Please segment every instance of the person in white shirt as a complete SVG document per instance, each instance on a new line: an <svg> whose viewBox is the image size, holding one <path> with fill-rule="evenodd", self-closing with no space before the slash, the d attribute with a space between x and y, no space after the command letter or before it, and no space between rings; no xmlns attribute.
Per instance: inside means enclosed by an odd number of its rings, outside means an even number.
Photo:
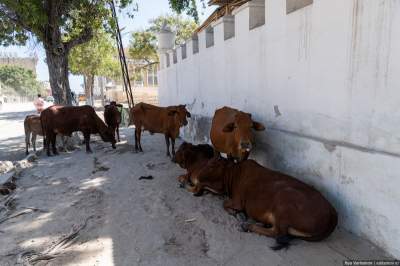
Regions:
<svg viewBox="0 0 400 266"><path fill-rule="evenodd" d="M42 97L41 98L41 94L38 94L38 98L34 100L34 102L33 103L36 109L39 114L44 110L44 107L45 103Z"/></svg>

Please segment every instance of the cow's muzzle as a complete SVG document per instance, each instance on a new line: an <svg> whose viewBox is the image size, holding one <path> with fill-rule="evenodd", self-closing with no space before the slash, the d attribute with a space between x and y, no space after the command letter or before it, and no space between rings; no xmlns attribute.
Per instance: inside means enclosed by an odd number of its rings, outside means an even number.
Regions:
<svg viewBox="0 0 400 266"><path fill-rule="evenodd" d="M252 150L252 146L251 142L241 142L240 145L240 149L243 151L250 152L251 148Z"/></svg>

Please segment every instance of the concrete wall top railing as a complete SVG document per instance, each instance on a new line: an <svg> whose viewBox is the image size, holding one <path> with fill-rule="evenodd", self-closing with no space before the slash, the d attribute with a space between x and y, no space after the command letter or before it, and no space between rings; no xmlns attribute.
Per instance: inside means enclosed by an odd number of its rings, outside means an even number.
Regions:
<svg viewBox="0 0 400 266"><path fill-rule="evenodd" d="M335 205L340 215L340 225L359 235L369 239L384 248L394 256L400 257L400 194L397 189L400 185L400 79L400 25L400 0L285 0L253 1L239 8L229 17L222 18L211 25L212 29L201 31L186 43L186 59L182 47L176 48L177 62L168 65L168 61L174 56L172 50L160 53L161 67L159 74L159 99L161 105L186 104L193 116L183 134L188 141L209 142L210 121L216 109L226 105L252 113L254 118L266 124L267 130L257 134L257 149L252 156L265 165L293 175L320 189ZM210 46L211 31L214 40Z"/></svg>

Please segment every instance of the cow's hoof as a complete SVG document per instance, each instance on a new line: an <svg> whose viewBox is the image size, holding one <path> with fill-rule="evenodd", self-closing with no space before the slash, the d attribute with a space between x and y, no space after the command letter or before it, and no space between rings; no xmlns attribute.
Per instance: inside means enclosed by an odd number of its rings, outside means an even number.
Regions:
<svg viewBox="0 0 400 266"><path fill-rule="evenodd" d="M6 195L10 194L10 190L4 187L0 187L0 194L2 195Z"/></svg>
<svg viewBox="0 0 400 266"><path fill-rule="evenodd" d="M87 154L91 154L94 153L90 150L87 150L86 152Z"/></svg>
<svg viewBox="0 0 400 266"><path fill-rule="evenodd" d="M240 226L239 231L243 232L247 232L251 231L249 229L251 224L247 222L244 222L240 224Z"/></svg>
<svg viewBox="0 0 400 266"><path fill-rule="evenodd" d="M198 197L202 196L204 191L202 190L200 190L200 191L193 194L193 196Z"/></svg>
<svg viewBox="0 0 400 266"><path fill-rule="evenodd" d="M235 215L236 219L241 222L243 223L247 221L247 216L242 212L237 212Z"/></svg>

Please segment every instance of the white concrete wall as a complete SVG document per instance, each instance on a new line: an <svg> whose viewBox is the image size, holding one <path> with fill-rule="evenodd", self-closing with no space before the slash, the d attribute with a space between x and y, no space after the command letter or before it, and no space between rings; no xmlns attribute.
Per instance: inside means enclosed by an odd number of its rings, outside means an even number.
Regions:
<svg viewBox="0 0 400 266"><path fill-rule="evenodd" d="M208 141L209 124L216 108L226 105L253 113L254 118L266 124L267 131L257 134L258 148L252 156L261 163L291 174L316 186L334 203L340 214L340 225L360 236L370 239L396 257L400 256L400 0L314 0L313 4L286 15L286 0L266 0L265 9L265 25L248 30L255 8L245 5L235 15L235 36L224 41L224 23L214 23L214 46L206 48L204 31L199 33L199 53L192 54L192 42L187 43L187 58L182 60L179 47L177 52L178 62L167 67L165 57L159 76L160 85L159 98L161 105L188 103L194 117L185 131L185 139L199 141Z"/></svg>

